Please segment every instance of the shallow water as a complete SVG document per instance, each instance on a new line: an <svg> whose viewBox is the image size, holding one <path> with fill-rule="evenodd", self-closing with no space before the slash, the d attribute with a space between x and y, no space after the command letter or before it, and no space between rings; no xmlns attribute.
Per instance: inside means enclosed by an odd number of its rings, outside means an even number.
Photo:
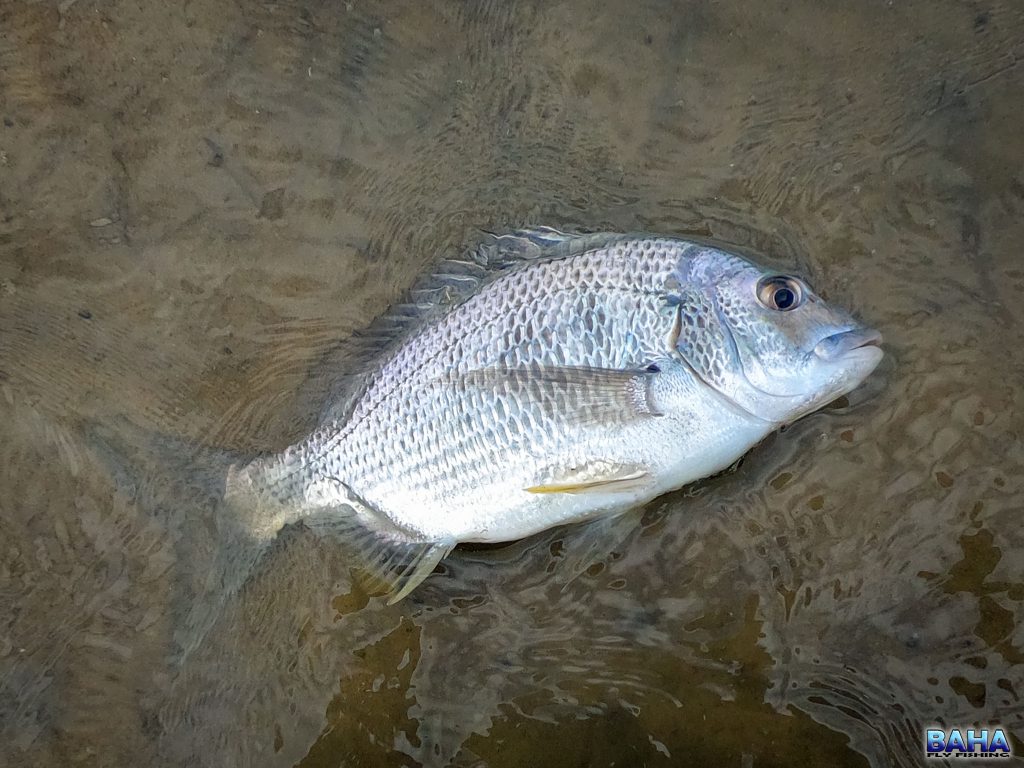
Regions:
<svg viewBox="0 0 1024 768"><path fill-rule="evenodd" d="M1016 2L565 3L319 2L150 4L6 0L0 11L0 765L165 765L919 765L923 726L1004 723L1024 754L1024 400L1020 348L1024 318L1024 146L1022 116L1024 9ZM378 314L437 259L457 254L482 229L496 231L526 224L712 237L806 275L818 290L884 331L888 358L862 389L761 444L733 471L652 503L621 536L598 538L591 568L577 575L571 563L596 540L585 528L557 530L507 548L459 551L407 601L388 607L353 583L345 547L302 529L288 531L190 655L173 660L191 579L211 554L202 535L215 509L207 493L227 455L282 448L311 427L333 380L331 345Z"/></svg>

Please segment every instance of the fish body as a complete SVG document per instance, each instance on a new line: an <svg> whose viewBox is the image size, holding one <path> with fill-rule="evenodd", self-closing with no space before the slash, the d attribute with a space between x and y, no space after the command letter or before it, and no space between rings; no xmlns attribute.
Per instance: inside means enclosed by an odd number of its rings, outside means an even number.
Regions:
<svg viewBox="0 0 1024 768"><path fill-rule="evenodd" d="M371 366L350 408L280 455L265 457L235 472L228 486L277 500L277 514L259 513L260 535L272 537L280 526L297 519L344 520L362 534L368 560L389 577L395 599L407 593L459 542L509 542L557 525L619 513L729 466L769 433L854 388L879 362L878 334L826 304L800 280L763 270L737 254L675 238L610 234L578 236L538 229L495 239L512 262L465 299L400 339Z"/></svg>

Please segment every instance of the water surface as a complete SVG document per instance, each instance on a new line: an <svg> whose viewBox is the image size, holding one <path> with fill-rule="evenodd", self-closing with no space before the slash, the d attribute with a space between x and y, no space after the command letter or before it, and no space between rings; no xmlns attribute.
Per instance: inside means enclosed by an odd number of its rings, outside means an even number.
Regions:
<svg viewBox="0 0 1024 768"><path fill-rule="evenodd" d="M0 764L21 765L920 765L922 727L1003 723L1024 753L1024 395L1022 391L1024 192L1024 8L1010 1L770 2L230 2L6 1L0 9L0 736ZM654 502L614 537L560 529L508 548L459 551L408 600L389 608L354 582L345 546L300 528L286 533L190 655L175 657L195 577L210 561L211 487L228 456L282 448L311 428L333 381L332 345L382 311L433 263L490 232L529 224L712 237L798 274L885 333L888 358L862 389L761 444L735 470ZM573 564L594 546L584 572Z"/></svg>

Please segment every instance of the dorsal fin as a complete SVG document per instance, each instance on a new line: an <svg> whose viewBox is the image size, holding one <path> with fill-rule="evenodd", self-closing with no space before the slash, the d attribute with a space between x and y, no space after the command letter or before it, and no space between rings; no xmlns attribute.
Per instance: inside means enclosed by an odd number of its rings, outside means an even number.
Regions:
<svg viewBox="0 0 1024 768"><path fill-rule="evenodd" d="M602 246L624 236L608 233L582 234L560 232L552 228L541 227L534 229L523 229L500 235L484 232L484 238L459 259L446 259L414 283L402 298L367 326L331 347L311 375L311 384L323 403L320 424L345 419L365 387L369 376L382 360L411 333L446 313L478 292L482 286L510 270L534 263L565 258Z"/></svg>
<svg viewBox="0 0 1024 768"><path fill-rule="evenodd" d="M473 260L491 270L501 270L525 262L547 261L570 257L608 244L625 236L620 234L601 232L588 234L563 232L549 227L539 227L530 229L521 229L503 234L485 233L489 236L476 247L473 253Z"/></svg>

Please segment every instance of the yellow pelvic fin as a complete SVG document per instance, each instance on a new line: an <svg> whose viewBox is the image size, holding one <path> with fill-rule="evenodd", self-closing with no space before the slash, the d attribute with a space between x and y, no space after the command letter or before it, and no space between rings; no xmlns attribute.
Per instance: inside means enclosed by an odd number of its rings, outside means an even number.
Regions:
<svg viewBox="0 0 1024 768"><path fill-rule="evenodd" d="M538 494L554 494L558 493L577 494L595 492L613 493L635 489L644 485L650 475L647 470L633 466L611 465L596 473L591 467L572 472L571 476L559 481L545 483L525 488L526 492Z"/></svg>

